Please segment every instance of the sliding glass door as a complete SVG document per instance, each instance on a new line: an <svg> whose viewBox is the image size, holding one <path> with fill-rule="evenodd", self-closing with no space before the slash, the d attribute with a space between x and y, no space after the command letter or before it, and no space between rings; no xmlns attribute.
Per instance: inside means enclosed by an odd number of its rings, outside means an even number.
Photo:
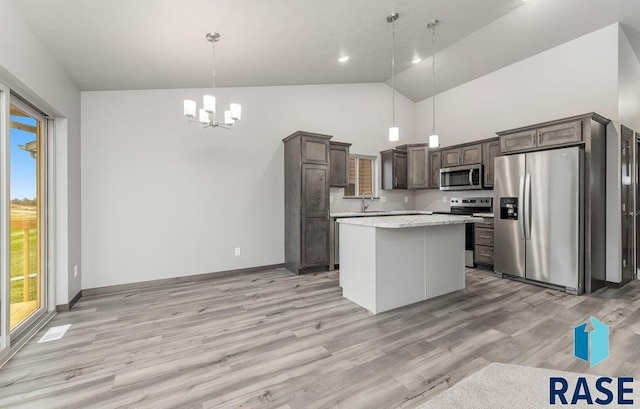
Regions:
<svg viewBox="0 0 640 409"><path fill-rule="evenodd" d="M0 365L7 358L11 348L26 340L20 336L35 331L48 308L52 312L52 306L48 304L49 285L46 259L47 255L47 184L48 176L47 145L53 136L46 133L51 121L31 105L12 93L6 85L0 82Z"/></svg>
<svg viewBox="0 0 640 409"><path fill-rule="evenodd" d="M19 334L45 311L45 277L43 273L44 213L44 163L45 118L21 101L13 98L10 104L10 119L8 147L9 159L9 234L9 325L12 336Z"/></svg>
<svg viewBox="0 0 640 409"><path fill-rule="evenodd" d="M9 292L9 247L8 243L9 231L9 223L5 222L9 219L9 195L8 162L8 150L9 120L9 88L0 82L0 364L8 354L10 345L9 340Z"/></svg>

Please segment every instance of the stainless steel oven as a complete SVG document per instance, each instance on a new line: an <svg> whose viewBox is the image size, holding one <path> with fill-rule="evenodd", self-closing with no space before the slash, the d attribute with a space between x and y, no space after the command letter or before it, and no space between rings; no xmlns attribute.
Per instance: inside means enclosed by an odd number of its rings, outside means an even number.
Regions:
<svg viewBox="0 0 640 409"><path fill-rule="evenodd" d="M483 173L483 164L478 164L476 165L470 165L448 168L444 168L440 170L440 190L469 190L482 189Z"/></svg>
<svg viewBox="0 0 640 409"><path fill-rule="evenodd" d="M470 216L476 213L491 213L493 208L492 205L494 199L490 196L484 197L452 197L450 200L450 212L436 212L434 213L445 214L466 215ZM467 223L465 226L465 265L468 267L475 267L474 258L475 243L474 240L474 223Z"/></svg>

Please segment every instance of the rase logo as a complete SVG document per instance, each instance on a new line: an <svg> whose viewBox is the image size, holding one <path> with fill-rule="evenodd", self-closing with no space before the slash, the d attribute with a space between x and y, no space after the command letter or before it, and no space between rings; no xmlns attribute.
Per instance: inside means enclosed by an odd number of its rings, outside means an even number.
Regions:
<svg viewBox="0 0 640 409"><path fill-rule="evenodd" d="M581 401L587 404L608 405L614 402L614 397L617 405L633 405L634 401L629 395L633 393L633 377L621 377L616 380L609 377L600 377L595 380L595 385L590 386L586 377L578 377L575 386L570 389L574 391L569 392L569 381L563 377L551 377L549 389L549 403L553 405L559 404L566 405L575 405ZM589 317L594 330L587 331L587 321L574 328L574 356L589 363L590 367L594 367L609 357L609 327L595 318ZM595 388L594 394L591 392Z"/></svg>
<svg viewBox="0 0 640 409"><path fill-rule="evenodd" d="M594 367L609 357L609 327L592 316L590 318L593 328L592 332L587 332L587 322L582 323L574 328L574 356L589 363L590 367Z"/></svg>

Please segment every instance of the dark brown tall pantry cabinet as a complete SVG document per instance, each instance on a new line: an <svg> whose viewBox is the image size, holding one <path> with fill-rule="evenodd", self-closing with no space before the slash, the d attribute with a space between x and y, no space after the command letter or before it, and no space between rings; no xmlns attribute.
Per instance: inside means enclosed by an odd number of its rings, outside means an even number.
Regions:
<svg viewBox="0 0 640 409"><path fill-rule="evenodd" d="M329 261L329 223L330 147L329 143L331 136L299 131L283 139L285 150L284 154L285 170L285 266L291 271L297 274L328 269Z"/></svg>

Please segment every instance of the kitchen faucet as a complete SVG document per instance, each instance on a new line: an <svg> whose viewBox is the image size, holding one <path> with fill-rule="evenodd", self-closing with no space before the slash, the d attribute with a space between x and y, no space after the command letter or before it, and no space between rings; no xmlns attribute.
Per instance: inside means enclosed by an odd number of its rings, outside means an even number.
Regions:
<svg viewBox="0 0 640 409"><path fill-rule="evenodd" d="M372 201L373 199L372 193L370 192L364 192L362 195L362 212L365 212L369 206L370 204L369 205L366 201L366 195L369 195L370 200Z"/></svg>

